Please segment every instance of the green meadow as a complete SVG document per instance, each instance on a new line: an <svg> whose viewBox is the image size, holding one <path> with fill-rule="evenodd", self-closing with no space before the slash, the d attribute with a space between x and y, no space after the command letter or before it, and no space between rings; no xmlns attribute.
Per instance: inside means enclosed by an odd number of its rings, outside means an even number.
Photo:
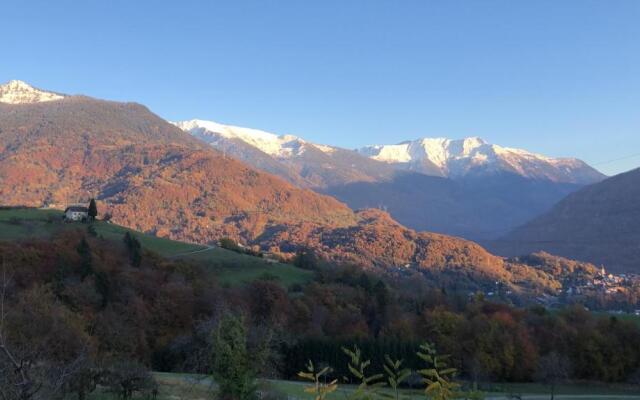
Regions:
<svg viewBox="0 0 640 400"><path fill-rule="evenodd" d="M268 260L263 258L242 254L215 246L207 246L177 241L135 231L115 224L102 221L96 221L91 224L98 235L108 240L121 241L127 231L134 234L145 249L174 260L183 260L203 266L213 273L222 285L235 286L245 284L257 279L272 279L287 287L309 281L312 277L312 272L298 268L292 265ZM66 223L62 221L62 211L49 209L21 208L0 208L0 241L12 241L32 239L44 239L66 230L88 229L89 223Z"/></svg>

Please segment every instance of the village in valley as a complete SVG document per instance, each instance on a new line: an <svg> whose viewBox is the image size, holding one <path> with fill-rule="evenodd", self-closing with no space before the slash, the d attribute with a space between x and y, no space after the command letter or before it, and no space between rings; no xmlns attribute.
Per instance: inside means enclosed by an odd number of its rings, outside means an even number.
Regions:
<svg viewBox="0 0 640 400"><path fill-rule="evenodd" d="M560 308L572 304L583 304L585 308L614 314L620 314L640 316L640 274L632 273L616 273L608 271L603 265L597 269L593 267L583 270L577 269L570 273L555 277L560 282L557 290L541 292L533 287L526 293L515 289L504 281L494 281L476 282L472 289L459 282L448 288L454 292L464 291L468 298L480 297L510 304L530 305L537 304L551 309ZM430 271L422 269L416 264L410 263L388 269L389 274L398 277L410 277L416 274L424 276L425 279L438 281L437 275Z"/></svg>

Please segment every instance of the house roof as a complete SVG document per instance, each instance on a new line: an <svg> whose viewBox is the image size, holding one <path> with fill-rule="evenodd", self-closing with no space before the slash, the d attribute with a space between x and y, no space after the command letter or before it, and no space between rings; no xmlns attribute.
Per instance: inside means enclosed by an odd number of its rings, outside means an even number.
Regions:
<svg viewBox="0 0 640 400"><path fill-rule="evenodd" d="M65 209L65 213L69 211L76 212L88 212L88 208L83 206L70 206Z"/></svg>

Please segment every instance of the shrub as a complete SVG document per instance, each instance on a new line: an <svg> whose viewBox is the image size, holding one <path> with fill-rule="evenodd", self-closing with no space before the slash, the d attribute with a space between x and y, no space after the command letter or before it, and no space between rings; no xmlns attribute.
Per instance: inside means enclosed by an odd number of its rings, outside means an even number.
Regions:
<svg viewBox="0 0 640 400"><path fill-rule="evenodd" d="M222 248L233 251L237 252L241 252L241 248L240 247L233 239L229 238L221 238L219 241L219 246Z"/></svg>
<svg viewBox="0 0 640 400"><path fill-rule="evenodd" d="M131 399L136 394L144 396L155 396L157 392L157 384L148 369L141 364L131 361L118 361L113 364L105 371L102 384L106 387L108 391L116 394L119 398L124 400Z"/></svg>

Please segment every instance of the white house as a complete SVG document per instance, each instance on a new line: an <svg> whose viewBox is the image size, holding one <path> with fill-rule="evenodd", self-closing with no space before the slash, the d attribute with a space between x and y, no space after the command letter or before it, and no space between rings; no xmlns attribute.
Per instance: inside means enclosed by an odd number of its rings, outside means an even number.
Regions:
<svg viewBox="0 0 640 400"><path fill-rule="evenodd" d="M74 205L76 206L70 206L65 209L64 214L64 219L67 221L86 221L88 218L88 207L83 206Z"/></svg>

